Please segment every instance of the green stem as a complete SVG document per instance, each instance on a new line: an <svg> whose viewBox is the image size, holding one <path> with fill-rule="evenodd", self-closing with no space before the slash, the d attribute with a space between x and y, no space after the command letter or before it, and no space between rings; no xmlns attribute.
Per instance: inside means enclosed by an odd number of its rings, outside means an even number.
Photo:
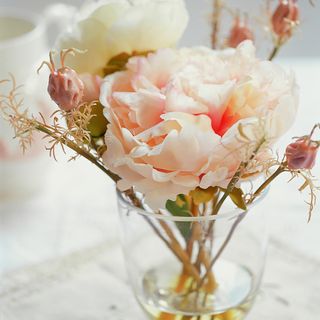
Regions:
<svg viewBox="0 0 320 320"><path fill-rule="evenodd" d="M251 204L269 185L273 180L286 170L286 162L283 162L278 168L267 180L262 183L260 187L256 190L251 198L248 202L247 204Z"/></svg>
<svg viewBox="0 0 320 320"><path fill-rule="evenodd" d="M278 53L280 48L279 46L275 46L273 49L273 50L270 55L268 59L268 60L272 61L276 56Z"/></svg>
<svg viewBox="0 0 320 320"><path fill-rule="evenodd" d="M272 51L269 56L268 60L271 61L277 56L279 52L281 47L284 42L279 38L274 46L273 50Z"/></svg>

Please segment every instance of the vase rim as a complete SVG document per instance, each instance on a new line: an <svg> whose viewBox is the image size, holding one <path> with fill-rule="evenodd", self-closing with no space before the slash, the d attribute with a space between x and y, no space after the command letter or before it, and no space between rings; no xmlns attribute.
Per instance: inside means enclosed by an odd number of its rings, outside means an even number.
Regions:
<svg viewBox="0 0 320 320"><path fill-rule="evenodd" d="M135 206L128 201L124 196L124 195L120 190L116 189L117 197L119 202L123 204L128 208L130 208L137 213L147 217L162 220L177 222L197 222L212 221L226 219L230 219L238 216L242 214L246 213L253 207L254 207L265 198L269 190L268 186L254 202L247 207L247 210L242 210L244 209L237 208L215 215L210 215L191 217L187 217L175 216L167 214L162 214L145 210ZM162 212L168 213L168 211L164 209L161 209Z"/></svg>

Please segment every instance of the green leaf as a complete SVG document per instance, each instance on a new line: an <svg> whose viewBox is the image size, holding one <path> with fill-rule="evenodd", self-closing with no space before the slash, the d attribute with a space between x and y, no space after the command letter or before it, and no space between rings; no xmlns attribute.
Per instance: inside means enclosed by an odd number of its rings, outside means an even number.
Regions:
<svg viewBox="0 0 320 320"><path fill-rule="evenodd" d="M106 76L116 72L119 71L125 70L126 65L128 61L131 57L138 56L145 56L154 51L144 51L140 52L134 51L130 54L125 52L121 53L110 59L104 69L104 75Z"/></svg>
<svg viewBox="0 0 320 320"><path fill-rule="evenodd" d="M229 196L235 205L239 208L243 210L247 210L247 207L244 199L244 195L243 191L239 188L235 188L230 192Z"/></svg>
<svg viewBox="0 0 320 320"><path fill-rule="evenodd" d="M177 201L168 200L166 203L166 207L167 211L171 213L173 216L180 217L191 217L192 215L189 209L189 205L184 195L179 195L176 200ZM190 238L191 234L191 222L176 221L176 225L183 237L187 240Z"/></svg>
<svg viewBox="0 0 320 320"><path fill-rule="evenodd" d="M218 194L216 193L220 190L216 187L210 187L206 189L203 189L199 187L196 188L196 189L190 192L190 196L191 196L195 205L199 205L210 201Z"/></svg>

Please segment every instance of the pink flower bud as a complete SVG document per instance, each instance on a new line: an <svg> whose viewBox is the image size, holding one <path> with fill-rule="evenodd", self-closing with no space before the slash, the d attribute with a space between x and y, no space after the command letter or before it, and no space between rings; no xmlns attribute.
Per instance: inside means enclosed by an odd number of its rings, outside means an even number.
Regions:
<svg viewBox="0 0 320 320"><path fill-rule="evenodd" d="M58 70L55 70L50 74L48 88L48 92L53 101L64 111L69 111L79 106L80 102L81 103L84 91L84 85L78 75L74 70L67 67L65 67Z"/></svg>
<svg viewBox="0 0 320 320"><path fill-rule="evenodd" d="M248 27L246 24L241 24L239 18L236 18L235 23L230 32L230 34L227 41L229 47L235 48L242 42L246 40L254 40L254 36L252 32Z"/></svg>
<svg viewBox="0 0 320 320"><path fill-rule="evenodd" d="M100 87L102 82L102 78L100 76L96 75L92 75L88 73L83 73L85 74L80 74L79 76L84 85L84 92L82 100L85 102L89 103L93 101L97 101L99 100L100 92Z"/></svg>
<svg viewBox="0 0 320 320"><path fill-rule="evenodd" d="M286 149L286 157L289 169L295 170L302 169L311 169L314 167L318 149L319 145L316 143L305 138L302 138L288 145Z"/></svg>
<svg viewBox="0 0 320 320"><path fill-rule="evenodd" d="M279 4L273 14L272 19L272 24L273 30L280 38L290 37L292 34L293 27L298 23L299 19L299 9L296 0L280 0Z"/></svg>

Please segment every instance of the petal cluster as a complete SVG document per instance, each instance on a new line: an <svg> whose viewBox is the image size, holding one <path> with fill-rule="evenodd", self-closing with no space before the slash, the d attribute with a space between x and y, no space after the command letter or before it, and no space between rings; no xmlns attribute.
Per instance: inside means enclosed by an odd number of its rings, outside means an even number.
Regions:
<svg viewBox="0 0 320 320"><path fill-rule="evenodd" d="M242 161L246 161L255 149L262 144L261 155L266 153L266 149L289 128L295 117L297 106L297 90L294 77L269 61L260 61L255 56L255 49L250 41L245 41L237 49L218 52L207 48L171 49L162 49L145 57L134 57L129 60L126 71L118 72L105 78L101 88L100 102L105 106L105 114L110 124L105 138L108 149L103 156L106 166L121 177L118 187L123 191L133 186L145 195L147 203L154 208L162 208L168 199L174 200L178 194L185 194L197 187L226 186Z"/></svg>

